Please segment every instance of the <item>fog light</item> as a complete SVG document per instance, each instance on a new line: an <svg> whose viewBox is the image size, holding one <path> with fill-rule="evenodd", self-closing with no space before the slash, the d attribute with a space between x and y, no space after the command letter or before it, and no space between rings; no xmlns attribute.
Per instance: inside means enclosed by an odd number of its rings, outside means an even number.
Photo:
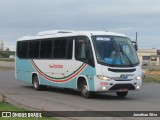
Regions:
<svg viewBox="0 0 160 120"><path fill-rule="evenodd" d="M106 87L102 87L103 90L106 90Z"/></svg>
<svg viewBox="0 0 160 120"><path fill-rule="evenodd" d="M136 89L140 89L140 86L137 86Z"/></svg>

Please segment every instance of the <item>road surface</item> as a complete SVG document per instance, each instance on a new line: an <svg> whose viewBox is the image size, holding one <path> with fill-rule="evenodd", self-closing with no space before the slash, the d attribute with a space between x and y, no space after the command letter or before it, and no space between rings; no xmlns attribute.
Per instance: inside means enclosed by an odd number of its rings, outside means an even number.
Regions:
<svg viewBox="0 0 160 120"><path fill-rule="evenodd" d="M16 102L20 105L26 105L26 106L40 110L55 111L86 111L160 111L160 84L143 84L142 89L138 91L129 92L128 96L125 98L118 98L115 93L99 94L94 95L92 99L86 99L81 97L79 92L74 91L55 88L50 88L44 91L36 91L31 87L33 86L16 80L15 79L15 75L14 70L0 70L0 94L5 94L8 99Z"/></svg>

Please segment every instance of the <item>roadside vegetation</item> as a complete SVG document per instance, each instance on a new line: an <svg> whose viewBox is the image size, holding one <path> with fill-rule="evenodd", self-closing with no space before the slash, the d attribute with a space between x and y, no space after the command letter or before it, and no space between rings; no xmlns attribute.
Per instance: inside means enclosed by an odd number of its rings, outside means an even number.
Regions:
<svg viewBox="0 0 160 120"><path fill-rule="evenodd" d="M20 111L22 112L29 111L22 108L19 108L15 106L11 105L7 103L1 102L0 100L0 111L3 111L1 112L6 111ZM31 118L33 117L27 118L21 118L15 117L11 118L3 117L4 118L0 118L0 120L2 119L3 120L23 120L21 119L26 120L36 120L34 119L39 120L57 120L59 119L51 117L49 118L44 117L40 118Z"/></svg>
<svg viewBox="0 0 160 120"><path fill-rule="evenodd" d="M147 70L150 72L160 72L160 69L150 68L152 69Z"/></svg>
<svg viewBox="0 0 160 120"><path fill-rule="evenodd" d="M0 51L0 58L9 58L10 56L11 55L15 55L15 52L13 51Z"/></svg>
<svg viewBox="0 0 160 120"><path fill-rule="evenodd" d="M0 61L9 62L14 62L16 60L12 57L15 56L15 52L13 51L0 51Z"/></svg>
<svg viewBox="0 0 160 120"><path fill-rule="evenodd" d="M145 75L144 82L149 83L159 83L160 85L160 74L158 75L151 75L147 74L149 75Z"/></svg>
<svg viewBox="0 0 160 120"><path fill-rule="evenodd" d="M156 83L160 84L160 66L149 66L147 69L145 66L145 75L144 82L149 83ZM143 67L142 66L142 68L143 68Z"/></svg>
<svg viewBox="0 0 160 120"><path fill-rule="evenodd" d="M0 58L0 61L9 62L14 62L16 60L12 58Z"/></svg>

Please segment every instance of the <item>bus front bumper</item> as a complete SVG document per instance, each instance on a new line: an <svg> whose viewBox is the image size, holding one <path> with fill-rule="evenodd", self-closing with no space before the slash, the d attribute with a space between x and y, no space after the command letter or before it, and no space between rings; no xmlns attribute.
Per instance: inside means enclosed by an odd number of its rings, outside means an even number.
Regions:
<svg viewBox="0 0 160 120"><path fill-rule="evenodd" d="M114 92L119 91L120 91L124 92L122 91L136 90L140 90L140 89L142 85L142 80L137 80L133 79L133 80L117 81L112 79L108 81L109 80L101 80L96 77L95 76L94 83L95 92L103 92L116 91Z"/></svg>

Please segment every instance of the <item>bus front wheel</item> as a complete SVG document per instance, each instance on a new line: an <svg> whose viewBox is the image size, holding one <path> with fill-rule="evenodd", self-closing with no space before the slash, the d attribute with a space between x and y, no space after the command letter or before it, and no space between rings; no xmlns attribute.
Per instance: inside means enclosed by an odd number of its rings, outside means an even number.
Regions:
<svg viewBox="0 0 160 120"><path fill-rule="evenodd" d="M81 95L85 98L90 98L91 97L91 93L92 92L88 91L88 87L85 81L83 81L81 85Z"/></svg>
<svg viewBox="0 0 160 120"><path fill-rule="evenodd" d="M124 98L128 93L128 91L124 92L116 92L117 96L121 98Z"/></svg>

